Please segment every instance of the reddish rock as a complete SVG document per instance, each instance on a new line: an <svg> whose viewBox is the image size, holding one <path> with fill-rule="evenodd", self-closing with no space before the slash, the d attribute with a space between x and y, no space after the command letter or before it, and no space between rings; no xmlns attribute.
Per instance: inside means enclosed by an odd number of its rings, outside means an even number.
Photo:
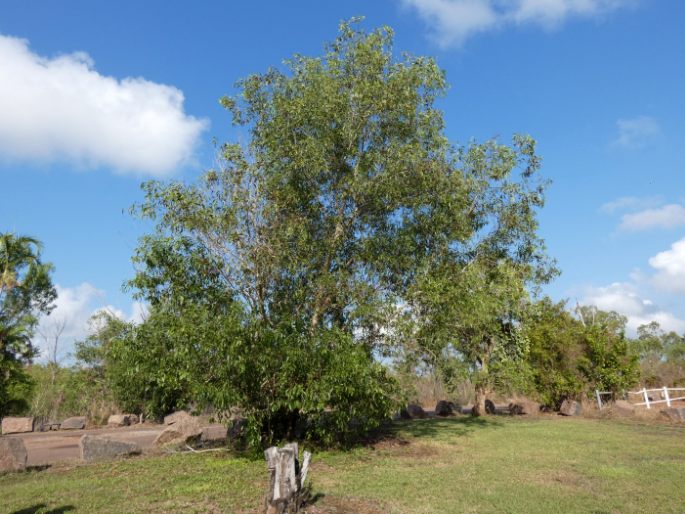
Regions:
<svg viewBox="0 0 685 514"><path fill-rule="evenodd" d="M156 446L170 445L188 443L199 439L202 433L202 429L196 417L188 417L177 420L158 435L154 442Z"/></svg>
<svg viewBox="0 0 685 514"><path fill-rule="evenodd" d="M64 420L59 426L60 429L65 430L71 430L84 429L86 425L86 417L82 416L78 417L71 417Z"/></svg>
<svg viewBox="0 0 685 514"><path fill-rule="evenodd" d="M142 453L139 445L135 443L116 440L109 437L103 436L83 435L79 442L81 459L86 462L91 462L112 459L118 457L133 455Z"/></svg>
<svg viewBox="0 0 685 514"><path fill-rule="evenodd" d="M33 432L34 428L34 418L30 417L6 417L2 419L1 427L3 435L15 433L20 433Z"/></svg>
<svg viewBox="0 0 685 514"><path fill-rule="evenodd" d="M0 473L14 471L21 471L26 468L27 460L27 452L23 441L19 438L0 438Z"/></svg>
<svg viewBox="0 0 685 514"><path fill-rule="evenodd" d="M126 426L130 425L130 419L129 415L125 414L117 414L111 415L108 419L108 424L107 422L108 427L119 427Z"/></svg>
<svg viewBox="0 0 685 514"><path fill-rule="evenodd" d="M226 426L219 424L212 425L203 427L202 426L200 439L202 443L219 443L227 441L228 430Z"/></svg>
<svg viewBox="0 0 685 514"><path fill-rule="evenodd" d="M576 401L567 399L562 404L559 413L565 416L579 416L582 412L582 407L580 403Z"/></svg>
<svg viewBox="0 0 685 514"><path fill-rule="evenodd" d="M186 410L182 410L173 413L164 417L164 425L171 425L177 422L182 419L187 419L192 417Z"/></svg>

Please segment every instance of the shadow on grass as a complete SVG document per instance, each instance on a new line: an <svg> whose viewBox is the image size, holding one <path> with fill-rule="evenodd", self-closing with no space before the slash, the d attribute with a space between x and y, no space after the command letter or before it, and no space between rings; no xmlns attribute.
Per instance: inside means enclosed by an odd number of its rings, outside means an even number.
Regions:
<svg viewBox="0 0 685 514"><path fill-rule="evenodd" d="M443 437L448 433L450 438L464 436L479 429L498 428L503 427L504 423L492 416L483 417L457 416L458 417L431 418L416 420L410 420L394 421L383 426L372 434L365 440L363 445L373 446L384 441L395 440L400 444L408 444L404 437L427 438Z"/></svg>
<svg viewBox="0 0 685 514"><path fill-rule="evenodd" d="M76 510L75 506L69 505L59 507L52 509L48 509L45 504L38 504L33 506L15 511L12 512L12 514L61 514L72 511Z"/></svg>

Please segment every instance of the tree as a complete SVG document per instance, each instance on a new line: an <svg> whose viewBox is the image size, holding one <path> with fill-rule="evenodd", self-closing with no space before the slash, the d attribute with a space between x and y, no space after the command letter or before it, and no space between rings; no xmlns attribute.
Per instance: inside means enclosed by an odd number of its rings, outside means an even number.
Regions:
<svg viewBox="0 0 685 514"><path fill-rule="evenodd" d="M50 281L51 265L40 260L41 244L35 239L24 236L18 236L11 233L2 233L0 237L0 417L20 407L14 393L15 388L27 386L28 378L22 367L36 355L36 350L31 341L39 316L50 312L52 303L56 296L56 292Z"/></svg>
<svg viewBox="0 0 685 514"><path fill-rule="evenodd" d="M618 393L634 385L639 377L639 369L637 365L637 355L633 350L631 341L624 336L626 318L614 312L604 312L592 306L576 306L576 317L568 310L566 302L553 303L549 298L543 298L532 306L530 314L523 323L523 331L530 345L527 361L532 371L536 390L542 402L550 407L558 407L567 397L576 399L593 394L596 389Z"/></svg>
<svg viewBox="0 0 685 514"><path fill-rule="evenodd" d="M638 327L638 337L633 343L639 356L642 379L645 385L652 387L670 386L675 387L685 383L685 337L674 332L666 332L662 330L658 322L653 322Z"/></svg>
<svg viewBox="0 0 685 514"><path fill-rule="evenodd" d="M250 135L248 145L222 144L219 170L209 171L198 184L146 182L146 201L134 211L157 222L157 232L143 239L134 259L140 269L131 284L151 304L182 319L186 313L204 312L210 323L224 319L226 337L195 335L187 343L188 355L212 355L205 374L222 381L205 380L213 404L227 406L235 402L246 408L264 441L295 430L298 426L317 427L332 419L339 431L376 425L396 407L396 389L375 356L412 335L424 340L440 336L442 345L457 341L459 349L487 374L491 358L509 354L507 340L518 346L515 322L518 307L525 299L525 285L549 276L541 244L536 235L535 209L542 205L543 183L536 178L539 165L532 139L517 135L512 148L492 141L454 149L444 135L442 114L434 102L446 92L445 76L431 58L405 56L397 60L392 53L392 32L388 27L365 34L353 23L342 23L339 36L318 59L299 55L286 62L287 72L272 69L239 82L240 94L221 102ZM441 302L449 303L448 315L442 315ZM397 315L404 305L407 315Z"/></svg>

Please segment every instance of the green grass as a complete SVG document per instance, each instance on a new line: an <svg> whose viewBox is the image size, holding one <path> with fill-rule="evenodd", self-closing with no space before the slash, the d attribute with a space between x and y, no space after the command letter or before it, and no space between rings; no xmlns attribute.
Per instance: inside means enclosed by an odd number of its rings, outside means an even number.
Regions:
<svg viewBox="0 0 685 514"><path fill-rule="evenodd" d="M347 452L317 452L311 474L315 496L314 512L415 513L509 512L514 513L655 513L685 513L685 427L621 421L543 417L538 419L498 417L472 419L467 417L442 420L424 420L395 425L394 438ZM0 511L5 512L259 512L267 474L264 461L235 458L228 454L207 453L135 458L88 466L56 466L45 470L0 476Z"/></svg>

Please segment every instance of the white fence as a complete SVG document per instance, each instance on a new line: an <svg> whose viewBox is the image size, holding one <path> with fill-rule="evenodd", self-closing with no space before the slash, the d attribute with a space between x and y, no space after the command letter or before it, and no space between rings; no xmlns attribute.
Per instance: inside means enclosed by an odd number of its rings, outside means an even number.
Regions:
<svg viewBox="0 0 685 514"><path fill-rule="evenodd" d="M680 400L685 400L685 388L675 388L661 387L663 388L651 389L644 388L634 392L627 392L628 395L632 395L640 397L643 401L634 403L634 405L642 406L646 406L647 409L651 409L651 405L665 403L669 408L672 402ZM601 397L608 395L613 396L613 393L609 392L603 392L596 390L596 397L600 410L603 408L604 404ZM676 395L681 394L681 396Z"/></svg>

